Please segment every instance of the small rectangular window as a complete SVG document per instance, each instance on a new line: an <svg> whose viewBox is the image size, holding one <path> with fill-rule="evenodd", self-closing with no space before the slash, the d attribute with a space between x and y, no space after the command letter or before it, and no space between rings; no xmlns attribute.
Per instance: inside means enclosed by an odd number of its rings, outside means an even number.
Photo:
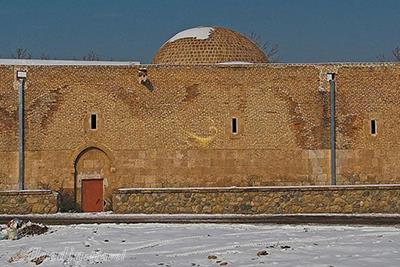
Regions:
<svg viewBox="0 0 400 267"><path fill-rule="evenodd" d="M231 124L232 130L232 134L238 134L238 125L237 118L232 118L232 122Z"/></svg>
<svg viewBox="0 0 400 267"><path fill-rule="evenodd" d="M97 129L97 115L95 114L91 114L90 121L90 128L93 130Z"/></svg>
<svg viewBox="0 0 400 267"><path fill-rule="evenodd" d="M376 135L377 133L377 125L376 120L371 120L371 135Z"/></svg>

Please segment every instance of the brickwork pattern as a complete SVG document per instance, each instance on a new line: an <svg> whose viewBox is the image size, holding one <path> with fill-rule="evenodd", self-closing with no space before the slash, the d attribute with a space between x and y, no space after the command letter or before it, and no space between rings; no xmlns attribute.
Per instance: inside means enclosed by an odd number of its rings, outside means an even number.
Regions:
<svg viewBox="0 0 400 267"><path fill-rule="evenodd" d="M176 40L172 42L168 42L163 45L156 54L153 60L152 64L199 64L210 63L233 62L239 61L240 62L263 63L267 62L267 59L264 53L251 41L239 33L219 27L214 27L208 39L184 38Z"/></svg>
<svg viewBox="0 0 400 267"><path fill-rule="evenodd" d="M188 66L147 65L149 80L155 89L151 92L137 81L138 67L82 66L29 66L26 87L26 184L28 189L49 189L74 195L77 174L74 166L79 154L90 147L102 150L109 159L110 170L105 192L124 187L259 186L288 185L329 185L329 86L326 80L326 72L337 72L337 112L338 184L399 183L400 168L398 118L400 99L398 92L400 85L400 66L396 64L340 64L328 65L255 64L229 66L222 65ZM0 189L16 189L18 177L17 85L14 72L20 67L0 66ZM92 130L87 127L91 112L98 115L98 130ZM232 116L238 118L239 134L233 137L230 126ZM372 118L377 119L378 135L370 136L369 123ZM106 198L112 199L108 192Z"/></svg>
<svg viewBox="0 0 400 267"><path fill-rule="evenodd" d="M310 213L400 213L400 185L393 186L374 186L324 187L291 187L211 188L150 189L117 190L113 196L113 209L114 213L174 214L182 213L191 214L285 214Z"/></svg>

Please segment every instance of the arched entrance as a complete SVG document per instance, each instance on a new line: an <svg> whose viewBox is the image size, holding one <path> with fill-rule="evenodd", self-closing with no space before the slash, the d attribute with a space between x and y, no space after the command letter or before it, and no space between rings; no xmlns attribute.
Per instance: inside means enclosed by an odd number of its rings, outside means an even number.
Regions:
<svg viewBox="0 0 400 267"><path fill-rule="evenodd" d="M81 152L76 159L74 164L75 182L75 196L78 207L80 207L83 212L94 212L103 211L104 209L108 209L106 199L106 193L108 185L108 180L110 177L110 160L103 150L94 147L90 147Z"/></svg>

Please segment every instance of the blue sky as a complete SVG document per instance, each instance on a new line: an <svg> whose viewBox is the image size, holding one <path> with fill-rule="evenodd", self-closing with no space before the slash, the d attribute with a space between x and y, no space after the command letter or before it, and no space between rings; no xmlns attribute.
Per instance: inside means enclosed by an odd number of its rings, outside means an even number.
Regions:
<svg viewBox="0 0 400 267"><path fill-rule="evenodd" d="M105 59L124 60L139 60L144 63L150 62L157 49L170 37L181 30L196 26L221 26L233 29L245 34L256 32L266 41L279 44L281 62L369 61L375 61L378 55L384 54L391 59L391 50L400 44L400 0L279 0L274 1L264 0L143 0L139 1L133 0L63 0L0 0L0 57L9 57L16 47L28 48L35 57L47 52L51 57L64 58L80 58L92 49Z"/></svg>

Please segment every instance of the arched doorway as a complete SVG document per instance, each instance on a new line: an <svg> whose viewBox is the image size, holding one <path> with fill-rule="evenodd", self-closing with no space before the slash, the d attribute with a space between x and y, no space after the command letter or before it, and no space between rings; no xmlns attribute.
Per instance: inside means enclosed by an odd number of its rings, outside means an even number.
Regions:
<svg viewBox="0 0 400 267"><path fill-rule="evenodd" d="M74 169L75 173L75 196L78 207L85 212L95 212L102 211L109 208L106 201L107 196L108 180L110 177L110 160L103 150L91 146L80 153L75 161Z"/></svg>

